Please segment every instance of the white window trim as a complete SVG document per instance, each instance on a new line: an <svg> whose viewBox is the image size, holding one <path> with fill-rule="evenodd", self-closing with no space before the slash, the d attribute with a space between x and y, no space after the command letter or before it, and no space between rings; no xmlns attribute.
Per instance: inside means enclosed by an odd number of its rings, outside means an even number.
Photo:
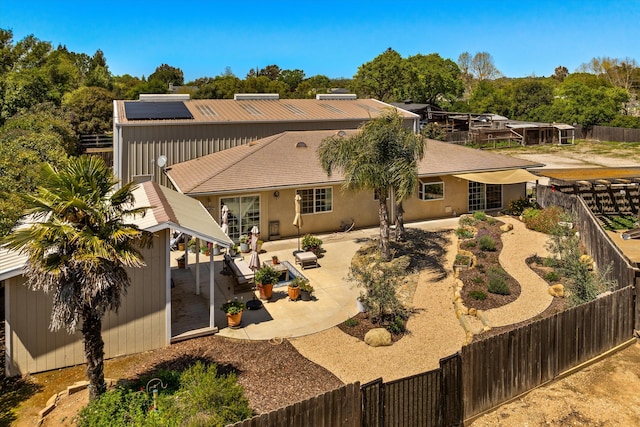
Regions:
<svg viewBox="0 0 640 427"><path fill-rule="evenodd" d="M333 212L334 201L333 200L333 187L323 187L301 188L296 190L296 194L301 191L305 191L312 190L313 192L313 212L301 212L302 215L313 215L320 214L329 213ZM329 189L331 192L331 200L330 198L331 205L331 209L327 210L320 211L316 211L316 191L324 189ZM301 205L301 210L303 208Z"/></svg>
<svg viewBox="0 0 640 427"><path fill-rule="evenodd" d="M419 189L418 196L419 200L426 202L435 201L440 201L445 199L446 195L446 190L444 181L437 181L427 182L419 181L419 185L422 187ZM427 199L420 197L420 192L425 193L424 186L429 185L435 185L437 184L441 184L442 186L443 193L441 198L431 198Z"/></svg>

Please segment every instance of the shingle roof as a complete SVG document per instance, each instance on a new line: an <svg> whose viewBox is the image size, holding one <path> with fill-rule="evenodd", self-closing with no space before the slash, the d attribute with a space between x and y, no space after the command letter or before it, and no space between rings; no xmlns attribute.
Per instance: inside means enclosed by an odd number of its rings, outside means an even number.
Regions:
<svg viewBox="0 0 640 427"><path fill-rule="evenodd" d="M260 191L266 189L340 183L344 178L340 173L333 173L330 178L323 170L317 157L316 151L324 138L335 135L338 131L290 131L256 141L250 144L232 148L174 165L165 170L172 182L180 192L191 195L216 193ZM521 168L540 167L541 164L489 152L441 142L433 140L428 140L424 158L419 164L419 176L431 176ZM351 135L359 130L344 130L346 136Z"/></svg>
<svg viewBox="0 0 640 427"><path fill-rule="evenodd" d="M295 121L314 121L367 120L380 114L386 109L395 107L374 99L283 99L261 100L251 99L243 100L221 99L195 99L182 101L193 116L193 119L171 120L131 120L127 118L123 100L115 101L118 124L171 124L255 122ZM420 117L405 110L398 110L403 117L410 118ZM151 102L149 101L125 101L129 102Z"/></svg>
<svg viewBox="0 0 640 427"><path fill-rule="evenodd" d="M134 190L135 204L139 206L147 206L151 207L143 217L137 217L134 222L141 228L151 231L168 228L174 228L214 243L227 247L233 243L199 201L153 182L149 181L142 184Z"/></svg>

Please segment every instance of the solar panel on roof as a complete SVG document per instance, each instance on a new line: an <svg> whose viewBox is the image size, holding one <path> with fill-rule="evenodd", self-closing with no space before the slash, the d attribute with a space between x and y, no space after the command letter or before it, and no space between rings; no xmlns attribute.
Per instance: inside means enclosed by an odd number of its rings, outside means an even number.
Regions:
<svg viewBox="0 0 640 427"><path fill-rule="evenodd" d="M182 101L176 102L141 102L132 101L124 103L126 117L130 120L152 120L175 119L193 119L193 116Z"/></svg>

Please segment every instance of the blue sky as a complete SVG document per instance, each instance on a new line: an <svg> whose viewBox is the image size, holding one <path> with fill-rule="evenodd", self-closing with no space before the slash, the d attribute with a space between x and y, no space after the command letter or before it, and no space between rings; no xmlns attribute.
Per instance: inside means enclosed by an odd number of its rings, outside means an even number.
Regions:
<svg viewBox="0 0 640 427"><path fill-rule="evenodd" d="M13 30L14 43L31 34L54 45L65 44L70 51L92 55L98 49L103 50L113 75L147 76L163 63L183 69L185 81L222 74L227 66L242 79L251 68L275 64L284 69L302 69L307 76L322 74L332 77L353 77L360 65L370 61L390 47L405 57L417 54L437 53L455 61L462 52L490 52L497 68L507 77L549 76L559 64L565 66L571 71L595 57L632 58L640 63L640 0L621 1L499 1L410 1L324 1L320 2L290 1L213 1L77 0L59 1L0 0L0 28Z"/></svg>

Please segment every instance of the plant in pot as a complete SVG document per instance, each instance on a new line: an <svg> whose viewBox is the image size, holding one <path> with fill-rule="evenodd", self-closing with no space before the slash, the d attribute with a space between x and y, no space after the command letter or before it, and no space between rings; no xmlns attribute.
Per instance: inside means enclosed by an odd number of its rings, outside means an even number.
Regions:
<svg viewBox="0 0 640 427"><path fill-rule="evenodd" d="M246 307L245 303L235 298L233 300L229 300L222 304L221 308L226 314L228 325L230 327L237 327L241 324L242 313Z"/></svg>
<svg viewBox="0 0 640 427"><path fill-rule="evenodd" d="M301 291L300 284L299 277L297 277L289 283L288 288L288 295L291 301L296 301L300 296Z"/></svg>
<svg viewBox="0 0 640 427"><path fill-rule="evenodd" d="M239 237L240 251L244 253L248 252L250 251L249 244L250 239L248 235L244 234Z"/></svg>
<svg viewBox="0 0 640 427"><path fill-rule="evenodd" d="M297 281L300 290L300 294L301 300L306 301L310 301L312 297L312 294L314 290L313 286L310 284L309 280L300 276L298 276L293 279L292 283Z"/></svg>
<svg viewBox="0 0 640 427"><path fill-rule="evenodd" d="M303 250L305 251L312 252L317 255L319 255L321 251L321 246L323 243L323 241L317 237L309 234L308 234L303 237L301 244Z"/></svg>
<svg viewBox="0 0 640 427"><path fill-rule="evenodd" d="M233 257L238 253L238 245L234 245L230 246L228 250L229 250L229 255Z"/></svg>
<svg viewBox="0 0 640 427"><path fill-rule="evenodd" d="M274 265L279 264L279 260L278 256L274 255L272 257L272 262Z"/></svg>
<svg viewBox="0 0 640 427"><path fill-rule="evenodd" d="M211 244L211 250L214 256L216 255L220 255L221 251L221 250L220 246L216 243L215 242Z"/></svg>
<svg viewBox="0 0 640 427"><path fill-rule="evenodd" d="M280 274L277 270L272 267L268 265L263 267L256 271L254 278L257 286L260 293L260 298L266 300L270 299L272 295L272 291L274 284L278 282Z"/></svg>
<svg viewBox="0 0 640 427"><path fill-rule="evenodd" d="M195 237L193 237L189 240L188 245L189 252L194 253L196 252L196 241Z"/></svg>

